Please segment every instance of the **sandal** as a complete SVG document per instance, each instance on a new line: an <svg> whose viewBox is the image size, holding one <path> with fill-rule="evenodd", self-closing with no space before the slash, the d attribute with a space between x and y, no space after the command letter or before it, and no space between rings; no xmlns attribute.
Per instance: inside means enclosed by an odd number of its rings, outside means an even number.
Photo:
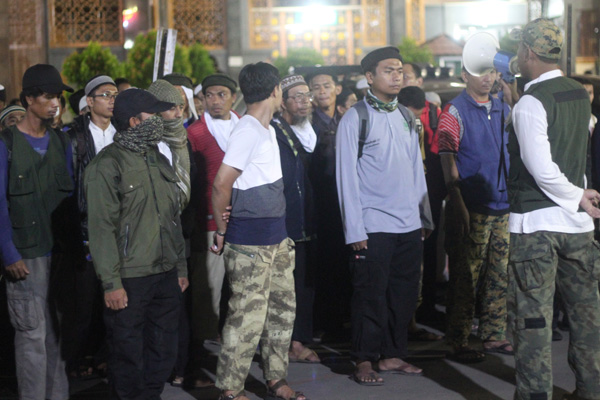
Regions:
<svg viewBox="0 0 600 400"><path fill-rule="evenodd" d="M267 394L264 400L298 400L299 397L302 397L306 400L308 400L302 392L295 391L293 395L287 398L277 395L277 390L284 386L289 386L285 379L281 379L276 383L272 386L267 385Z"/></svg>
<svg viewBox="0 0 600 400"><path fill-rule="evenodd" d="M490 353L488 354L494 353L508 355L514 355L514 350L507 350L508 347L512 347L510 343L506 342L498 346L489 347L483 346L483 352L486 353Z"/></svg>
<svg viewBox="0 0 600 400"><path fill-rule="evenodd" d="M374 372L367 373L360 376L355 372L354 373L350 375L350 378L360 385L365 386L380 386L384 385L384 381L380 380L378 380L379 376ZM372 379L370 381L364 380L364 378L368 378Z"/></svg>
<svg viewBox="0 0 600 400"><path fill-rule="evenodd" d="M245 396L245 392L243 389L242 391L237 393L238 394L233 394L225 395L224 392L221 393L218 399L219 400L234 400L239 398L242 396L247 397Z"/></svg>
<svg viewBox="0 0 600 400"><path fill-rule="evenodd" d="M316 352L306 347L304 349L297 358L295 357L289 357L289 362L292 363L302 363L317 364L321 362ZM308 358L312 355L317 356L317 360L311 360Z"/></svg>

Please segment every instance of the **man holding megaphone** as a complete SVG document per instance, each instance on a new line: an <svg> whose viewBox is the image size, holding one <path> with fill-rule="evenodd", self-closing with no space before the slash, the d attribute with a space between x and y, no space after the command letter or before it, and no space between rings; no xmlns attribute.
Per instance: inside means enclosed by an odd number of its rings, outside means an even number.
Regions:
<svg viewBox="0 0 600 400"><path fill-rule="evenodd" d="M600 399L600 307L598 285L600 274L600 251L593 237L593 218L600 218L600 211L597 207L600 196L595 190L585 189L586 155L589 135L588 126L590 115L589 98L584 88L578 83L563 76L558 66L563 39L559 28L549 20L537 19L528 23L522 31L517 32L519 37L518 63L523 76L527 81L524 94L513 109L509 141L510 165L508 184L510 204L510 248L508 300L509 326L512 331L516 354L516 399L552 399L551 327L555 286L560 292L570 326L569 362L576 375L576 392L564 397L570 399Z"/></svg>
<svg viewBox="0 0 600 400"><path fill-rule="evenodd" d="M454 349L450 357L460 363L471 363L483 361L486 353L513 354L513 350L506 338L506 302L508 247L508 200L506 188L506 180L508 169L508 154L506 148L508 137L504 122L509 113L508 106L498 99L491 96L490 92L499 75L491 63L487 68L476 72L463 69L462 76L467 88L446 106L440 117L438 131L441 162L449 197L446 207L446 236L445 245L449 258L449 272L446 342ZM479 335L483 341L483 352L470 348L468 339L470 334L477 299L480 305ZM463 64L468 67L466 47L463 56Z"/></svg>

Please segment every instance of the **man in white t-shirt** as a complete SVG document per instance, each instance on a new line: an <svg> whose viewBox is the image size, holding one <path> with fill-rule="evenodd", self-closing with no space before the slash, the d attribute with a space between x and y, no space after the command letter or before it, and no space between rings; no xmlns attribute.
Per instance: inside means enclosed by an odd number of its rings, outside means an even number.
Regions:
<svg viewBox="0 0 600 400"><path fill-rule="evenodd" d="M295 255L292 240L288 238L285 223L285 202L279 150L274 129L269 125L273 115L281 106L282 94L277 69L270 64L261 63L245 65L240 73L239 82L248 110L231 134L226 153L213 184L212 201L214 215L222 215L231 202L232 208L229 223L215 218L217 226L211 251L217 254L223 252L231 293L227 318L222 333L222 346L218 361L216 386L222 390L221 400L247 400L243 388L256 348L260 341L263 370L268 388L267 397L304 400L305 396L292 390L287 384L288 353L295 314L295 300L293 272Z"/></svg>

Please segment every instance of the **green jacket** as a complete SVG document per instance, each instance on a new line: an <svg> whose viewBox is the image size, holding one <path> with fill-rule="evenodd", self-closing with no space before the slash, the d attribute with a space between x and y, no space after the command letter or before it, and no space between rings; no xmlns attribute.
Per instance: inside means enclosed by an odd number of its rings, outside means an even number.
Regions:
<svg viewBox="0 0 600 400"><path fill-rule="evenodd" d="M176 266L179 277L187 277L187 268L185 254L185 244L180 223L177 178L175 172L156 147L144 154L130 151L116 142L104 148L90 163L85 170L84 184L88 207L89 246L97 274L106 292L122 288L121 278L143 277L169 271Z"/></svg>

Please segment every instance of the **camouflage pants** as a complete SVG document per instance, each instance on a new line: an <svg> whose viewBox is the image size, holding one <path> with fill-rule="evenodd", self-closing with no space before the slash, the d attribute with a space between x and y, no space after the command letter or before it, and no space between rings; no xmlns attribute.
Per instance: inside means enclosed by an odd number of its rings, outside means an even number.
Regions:
<svg viewBox="0 0 600 400"><path fill-rule="evenodd" d="M547 400L552 398L551 326L553 311L553 300L556 286L561 294L570 325L570 337L568 361L576 376L577 395L586 399L600 399L600 302L597 282L600 277L600 253L597 242L593 241L593 233L571 234L541 231L530 234L510 234L509 282L508 297L509 326L513 334L515 353L517 389L515 399Z"/></svg>
<svg viewBox="0 0 600 400"><path fill-rule="evenodd" d="M447 321L446 340L449 345L456 347L468 345L468 339L471 329L477 300L480 304L479 335L483 340L504 340L506 329L506 305L508 246L508 215L500 216L491 216L470 212L470 232L465 238L455 231L456 224L452 223L451 209L447 212L446 237L446 250L449 256L449 279L447 305Z"/></svg>
<svg viewBox="0 0 600 400"><path fill-rule="evenodd" d="M229 309L222 335L223 343L218 360L216 386L223 390L232 390L236 392L243 390L246 378L259 341L265 380L276 380L285 378L287 374L288 360L288 353L295 316L295 297L293 276L295 253L292 240L288 238L276 245L262 246L239 245L226 243L223 255L229 284L231 289L231 297L229 301Z"/></svg>

